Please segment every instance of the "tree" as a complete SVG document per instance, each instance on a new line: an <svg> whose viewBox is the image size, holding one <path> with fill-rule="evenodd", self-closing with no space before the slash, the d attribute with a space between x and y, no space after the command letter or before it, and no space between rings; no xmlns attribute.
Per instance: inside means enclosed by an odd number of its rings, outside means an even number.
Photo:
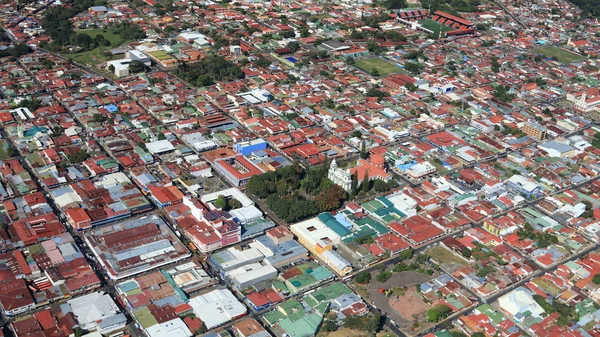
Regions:
<svg viewBox="0 0 600 337"><path fill-rule="evenodd" d="M485 31L486 29L486 28L485 24L482 23L478 23L476 26L477 30L481 31Z"/></svg>
<svg viewBox="0 0 600 337"><path fill-rule="evenodd" d="M109 118L101 114L97 113L92 116L92 121L94 122L101 123L107 120Z"/></svg>
<svg viewBox="0 0 600 337"><path fill-rule="evenodd" d="M366 271L363 271L356 276L355 279L356 282L362 284L368 284L370 281L372 277L370 273Z"/></svg>
<svg viewBox="0 0 600 337"><path fill-rule="evenodd" d="M380 98L390 96L390 94L377 88L371 88L367 91L366 96L369 97L376 97Z"/></svg>
<svg viewBox="0 0 600 337"><path fill-rule="evenodd" d="M90 48L90 45L92 41L92 39L88 34L82 33L80 33L76 35L74 39L74 43L78 46L87 50L88 49Z"/></svg>
<svg viewBox="0 0 600 337"><path fill-rule="evenodd" d="M359 153L359 155L361 159L367 159L369 154L366 148L366 143L365 141L361 141L360 155Z"/></svg>
<svg viewBox="0 0 600 337"><path fill-rule="evenodd" d="M129 64L129 70L133 73L137 73L144 72L146 69L146 65L142 62L138 60L132 60Z"/></svg>
<svg viewBox="0 0 600 337"><path fill-rule="evenodd" d="M217 199L216 199L214 203L215 207L216 207L222 210L226 210L227 206L227 201L225 196L223 195L219 195Z"/></svg>
<svg viewBox="0 0 600 337"><path fill-rule="evenodd" d="M235 209L241 208L242 206L241 202L238 200L234 198L230 198L227 203L230 210Z"/></svg>
<svg viewBox="0 0 600 337"><path fill-rule="evenodd" d="M368 173L368 171L365 171L365 173L361 186L362 191L366 193L367 192L370 190L370 181Z"/></svg>
<svg viewBox="0 0 600 337"><path fill-rule="evenodd" d="M399 9L407 7L407 4L405 0L385 0L383 3L386 8L389 9Z"/></svg>
<svg viewBox="0 0 600 337"><path fill-rule="evenodd" d="M335 184L331 184L331 186L322 192L315 200L320 212L332 211L340 207L342 202L346 199L346 193L343 188Z"/></svg>
<svg viewBox="0 0 600 337"><path fill-rule="evenodd" d="M600 284L600 273L595 275L594 274L592 281L595 284Z"/></svg>
<svg viewBox="0 0 600 337"><path fill-rule="evenodd" d="M300 44L298 42L294 41L287 43L287 46L291 51L295 53L300 47Z"/></svg>
<svg viewBox="0 0 600 337"><path fill-rule="evenodd" d="M461 251L461 253L464 257L469 258L470 258L472 253L470 249L466 247L463 247Z"/></svg>
<svg viewBox="0 0 600 337"><path fill-rule="evenodd" d="M403 251L399 254L399 258L404 261L412 259L414 252L415 251L411 248L409 248Z"/></svg>
<svg viewBox="0 0 600 337"><path fill-rule="evenodd" d="M427 313L428 321L431 322L438 322L446 318L451 313L451 309L446 305L442 304L430 309L429 309Z"/></svg>
<svg viewBox="0 0 600 337"><path fill-rule="evenodd" d="M386 271L379 273L376 277L377 281L379 282L384 283L392 277L392 272L388 271Z"/></svg>
<svg viewBox="0 0 600 337"><path fill-rule="evenodd" d="M380 179L377 179L373 181L373 189L377 192L386 192L390 190L390 186L384 181Z"/></svg>
<svg viewBox="0 0 600 337"><path fill-rule="evenodd" d="M324 321L321 327L320 331L329 332L335 331L337 328L337 327L334 321L330 320L324 320Z"/></svg>
<svg viewBox="0 0 600 337"><path fill-rule="evenodd" d="M405 69L410 72L414 74L418 74L424 69L424 65L420 63L412 62L406 62L404 65Z"/></svg>

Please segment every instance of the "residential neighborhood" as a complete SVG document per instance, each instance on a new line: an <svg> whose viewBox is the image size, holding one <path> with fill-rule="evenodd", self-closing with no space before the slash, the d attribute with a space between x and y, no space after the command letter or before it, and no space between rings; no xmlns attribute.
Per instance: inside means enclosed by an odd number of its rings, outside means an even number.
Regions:
<svg viewBox="0 0 600 337"><path fill-rule="evenodd" d="M271 0L8 0L0 2L0 337L195 337L441 337L600 336L600 2L593 0Z"/></svg>

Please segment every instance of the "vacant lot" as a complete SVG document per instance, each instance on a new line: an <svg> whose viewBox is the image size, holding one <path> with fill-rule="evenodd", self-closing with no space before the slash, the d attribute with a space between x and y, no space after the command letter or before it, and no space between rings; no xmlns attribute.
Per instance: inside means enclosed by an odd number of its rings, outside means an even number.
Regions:
<svg viewBox="0 0 600 337"><path fill-rule="evenodd" d="M118 35L113 33L110 29L91 29L89 30L79 30L78 33L84 33L88 35L93 39L98 35L103 35L104 38L110 42L112 46L116 46L115 47L119 45L123 42L122 38Z"/></svg>
<svg viewBox="0 0 600 337"><path fill-rule="evenodd" d="M555 46L545 46L535 49L535 53L551 58L556 57L559 62L566 63L570 63L580 61L584 59L584 57L580 55L560 48Z"/></svg>
<svg viewBox="0 0 600 337"><path fill-rule="evenodd" d="M408 321L414 319L413 316L420 316L426 312L430 307L430 305L424 302L419 296L416 291L416 287L409 287L409 289L405 292L404 296L392 297L389 300L389 304L392 309L398 314Z"/></svg>
<svg viewBox="0 0 600 337"><path fill-rule="evenodd" d="M445 32L454 30L453 28L448 26L442 25L437 22L427 19L429 20L424 20L419 23L423 26L423 27L432 31L433 31L433 36L438 39L440 32Z"/></svg>
<svg viewBox="0 0 600 337"><path fill-rule="evenodd" d="M380 58L372 58L368 59L363 59L356 62L355 66L369 73L373 73L374 68L379 72L380 76L384 76L395 73L399 73L403 72L403 70L390 62Z"/></svg>
<svg viewBox="0 0 600 337"><path fill-rule="evenodd" d="M319 333L318 336L337 337L365 337L369 335L369 333L365 331L363 331L352 329L345 328L341 328L336 331L335 331L328 333L324 333L326 334Z"/></svg>
<svg viewBox="0 0 600 337"><path fill-rule="evenodd" d="M462 266L468 265L467 261L456 255L451 251L443 247L438 245L428 250L427 253L430 257L433 260L446 270L453 271Z"/></svg>

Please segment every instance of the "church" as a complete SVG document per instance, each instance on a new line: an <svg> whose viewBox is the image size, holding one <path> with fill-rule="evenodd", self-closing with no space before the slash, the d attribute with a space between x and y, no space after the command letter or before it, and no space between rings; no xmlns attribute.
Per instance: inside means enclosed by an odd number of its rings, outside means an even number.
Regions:
<svg viewBox="0 0 600 337"><path fill-rule="evenodd" d="M328 178L334 183L340 186L347 191L351 190L352 177L355 173L357 176L358 185L360 185L367 174L369 179L372 180L380 179L386 182L390 181L392 177L385 168L385 160L382 154L373 154L369 160L363 159L358 159L357 165L348 169L339 168L334 158L331 164L328 173Z"/></svg>

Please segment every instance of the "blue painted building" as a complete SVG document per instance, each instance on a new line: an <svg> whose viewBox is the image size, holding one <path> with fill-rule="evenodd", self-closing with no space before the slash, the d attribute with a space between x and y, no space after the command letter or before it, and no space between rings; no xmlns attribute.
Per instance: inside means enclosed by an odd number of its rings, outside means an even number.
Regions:
<svg viewBox="0 0 600 337"><path fill-rule="evenodd" d="M267 149L267 143L265 140L261 139L255 139L253 140L237 143L234 146L235 151L245 156L248 156L255 152Z"/></svg>

